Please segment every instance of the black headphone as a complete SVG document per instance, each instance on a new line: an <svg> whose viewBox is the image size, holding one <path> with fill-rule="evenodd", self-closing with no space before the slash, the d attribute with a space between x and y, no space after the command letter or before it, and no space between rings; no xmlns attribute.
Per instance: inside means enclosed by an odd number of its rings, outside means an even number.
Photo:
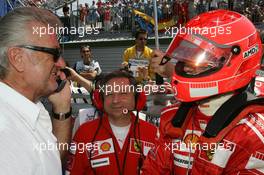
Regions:
<svg viewBox="0 0 264 175"><path fill-rule="evenodd" d="M102 89L98 88L95 89L92 94L92 102L96 109L100 111L104 111L103 102L103 98L104 92L101 92L105 90L104 88L109 80L113 79L114 78L128 78L130 85L133 85L135 94L135 104L136 102L135 109L136 111L140 111L145 107L146 101L146 95L144 91L138 92L137 92L136 88L137 90L138 85L136 80L131 74L124 70L117 70L119 71L115 71L109 74L108 74L102 78L99 84L99 86L103 87Z"/></svg>

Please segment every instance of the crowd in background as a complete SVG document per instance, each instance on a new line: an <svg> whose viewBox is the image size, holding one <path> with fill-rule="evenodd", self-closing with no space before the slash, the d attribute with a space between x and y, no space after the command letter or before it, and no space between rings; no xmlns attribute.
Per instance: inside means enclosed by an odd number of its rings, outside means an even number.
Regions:
<svg viewBox="0 0 264 175"><path fill-rule="evenodd" d="M111 33L120 33L119 37L127 38L133 36L140 29L147 30L151 37L154 33L154 28L153 23L150 22L150 18L144 18L147 16L153 17L153 0L107 0L79 1L79 4L72 0L58 0L54 1L50 0L6 0L6 2L14 8L21 6L34 6L46 8L52 11L59 16L64 26L69 29L73 27L77 29L81 27L93 31L91 34L85 34L77 32L73 34L71 33L66 34L61 41L75 41L88 39L92 40L101 39L110 39L117 36ZM157 0L157 6L158 20L159 24L163 24L165 26L172 27L183 26L188 20L201 13L212 10L219 9L227 9L241 13L251 20L262 32L264 28L263 22L264 20L264 0ZM139 18L139 13L143 14L144 21ZM162 36L166 34L160 30L159 35Z"/></svg>
<svg viewBox="0 0 264 175"><path fill-rule="evenodd" d="M138 28L142 28L142 25L139 25L136 16L139 11L151 17L152 17L154 12L152 0L114 0L108 1L96 0L91 3L79 4L77 11L72 11L69 7L70 4L65 3L63 7L63 11L67 10L67 15L69 19L68 26L72 26L77 27L82 26L96 28L101 32L130 32L134 33ZM162 23L172 21L175 26L184 25L188 20L197 15L204 12L216 9L229 9L243 14L249 18L253 23L258 24L264 21L264 1L260 0L243 1L233 0L157 0L157 11L159 23ZM137 12L133 11L137 9ZM61 18L65 18L65 16Z"/></svg>
<svg viewBox="0 0 264 175"><path fill-rule="evenodd" d="M48 0L21 0L12 2L11 4L14 8L22 3L26 6L34 6L46 8L51 10L60 17L66 28L76 27L74 28L83 27L89 27L98 30L101 35L94 36L95 38L109 38L104 35L110 34L114 32L121 33L135 34L137 30L142 29L147 30L151 36L154 29L149 30L148 27L150 21L146 21L146 24L142 24L142 22L138 20L137 16L140 12L148 16L153 17L153 0L95 0L82 3L86 1L79 1L80 3L76 5L76 1L71 0L58 0L54 1ZM216 9L227 9L239 12L247 17L255 24L259 26L263 25L264 15L264 0L157 0L157 6L158 22L163 24L167 22L176 27L180 25L184 25L188 20L201 13ZM83 39L83 36L76 34L66 36L62 41L77 40ZM61 11L64 14L61 16ZM11 3L11 0L7 1Z"/></svg>
<svg viewBox="0 0 264 175"><path fill-rule="evenodd" d="M47 8L56 12L55 8L56 9L61 9L58 7L68 8L69 16L78 16L81 23L88 24L98 25L99 22L103 23L106 19L107 22L110 18L111 23L117 23L125 25L129 23L132 19L133 14L133 10L137 10L146 14L146 15L153 16L153 0L94 0L90 3L86 3L82 4L78 4L77 13L73 10L68 7L76 1L72 0L21 0L17 1L11 0L7 0L9 4L13 7L24 5L25 6L35 6L40 7ZM263 16L264 0L157 0L157 4L158 20L168 20L174 17L174 20L177 20L177 23L185 23L194 16L204 12L216 9L227 9L231 10L236 11L247 16L254 23L262 22L264 18Z"/></svg>

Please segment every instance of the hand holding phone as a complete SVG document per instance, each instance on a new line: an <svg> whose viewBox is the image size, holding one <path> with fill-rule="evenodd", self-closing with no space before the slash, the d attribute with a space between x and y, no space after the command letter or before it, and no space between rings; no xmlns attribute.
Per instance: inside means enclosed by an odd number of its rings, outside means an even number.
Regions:
<svg viewBox="0 0 264 175"><path fill-rule="evenodd" d="M50 102L51 102L53 109L54 112L57 113L66 113L69 111L71 104L71 94L70 83L69 81L65 79L65 80L58 79L57 81L58 83L58 87L54 93L53 93L48 97Z"/></svg>
<svg viewBox="0 0 264 175"><path fill-rule="evenodd" d="M69 69L67 68L63 68L59 70L62 71L65 75L67 77L71 76L71 73Z"/></svg>
<svg viewBox="0 0 264 175"><path fill-rule="evenodd" d="M55 81L57 81L58 86L56 90L55 89L55 93L58 93L59 92L64 88L67 81L68 80L62 80L59 78ZM71 76L71 74L70 70L66 68L63 68L59 70L61 71L65 74L66 78L70 76Z"/></svg>
<svg viewBox="0 0 264 175"><path fill-rule="evenodd" d="M58 93L59 92L65 87L67 80L65 80L58 79L56 80L57 82L58 86L57 89L53 92Z"/></svg>

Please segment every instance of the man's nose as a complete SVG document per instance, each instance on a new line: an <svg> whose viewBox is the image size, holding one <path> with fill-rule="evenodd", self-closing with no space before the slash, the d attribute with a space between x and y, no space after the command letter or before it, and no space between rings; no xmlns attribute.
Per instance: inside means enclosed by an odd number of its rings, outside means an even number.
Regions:
<svg viewBox="0 0 264 175"><path fill-rule="evenodd" d="M112 102L115 103L117 103L121 100L120 97L119 93L114 93L113 96Z"/></svg>

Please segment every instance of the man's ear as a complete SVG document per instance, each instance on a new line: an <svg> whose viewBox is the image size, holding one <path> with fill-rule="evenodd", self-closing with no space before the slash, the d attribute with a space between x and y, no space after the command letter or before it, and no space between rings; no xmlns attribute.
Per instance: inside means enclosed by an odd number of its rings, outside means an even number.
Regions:
<svg viewBox="0 0 264 175"><path fill-rule="evenodd" d="M22 51L21 48L9 48L7 51L7 55L9 62L10 66L11 66L19 72L23 72L24 70L24 60L25 55Z"/></svg>

